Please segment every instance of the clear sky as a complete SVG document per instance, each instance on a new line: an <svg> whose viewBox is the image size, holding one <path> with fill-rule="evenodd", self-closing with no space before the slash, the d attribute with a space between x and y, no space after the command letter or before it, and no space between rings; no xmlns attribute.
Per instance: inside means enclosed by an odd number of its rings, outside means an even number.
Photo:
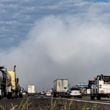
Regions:
<svg viewBox="0 0 110 110"><path fill-rule="evenodd" d="M98 73L106 73L106 74L110 73L109 64L110 66L110 48L109 50L110 42L109 44L110 38L110 4L109 0L0 0L0 65L4 65L10 69L15 63L17 66L17 70L19 74L17 74L20 78L21 84L26 85L30 83L34 83L41 89L52 86L53 82L56 78L66 78L70 79L70 82L75 84L79 82L87 82L88 79L92 77Z"/></svg>

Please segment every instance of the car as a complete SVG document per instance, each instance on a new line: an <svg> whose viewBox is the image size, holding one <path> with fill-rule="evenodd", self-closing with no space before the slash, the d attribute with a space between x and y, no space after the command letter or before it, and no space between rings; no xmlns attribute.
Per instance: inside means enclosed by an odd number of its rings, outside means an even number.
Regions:
<svg viewBox="0 0 110 110"><path fill-rule="evenodd" d="M39 95L45 95L45 91L41 91L40 93L39 91Z"/></svg>
<svg viewBox="0 0 110 110"><path fill-rule="evenodd" d="M48 96L52 96L52 93L50 91L46 91L46 94L44 95Z"/></svg>
<svg viewBox="0 0 110 110"><path fill-rule="evenodd" d="M81 88L73 87L69 90L70 97L77 97L81 98L82 96L80 89Z"/></svg>
<svg viewBox="0 0 110 110"><path fill-rule="evenodd" d="M21 86L21 91L20 92L22 95L22 97L27 95L27 91L22 87Z"/></svg>

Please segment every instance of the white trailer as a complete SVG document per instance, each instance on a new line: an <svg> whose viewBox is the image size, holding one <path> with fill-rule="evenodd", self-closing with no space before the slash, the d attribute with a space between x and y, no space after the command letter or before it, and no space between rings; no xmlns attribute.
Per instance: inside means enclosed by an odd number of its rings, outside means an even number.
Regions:
<svg viewBox="0 0 110 110"><path fill-rule="evenodd" d="M36 94L36 90L35 85L28 85L28 91L27 89L28 95L35 95Z"/></svg>
<svg viewBox="0 0 110 110"><path fill-rule="evenodd" d="M69 83L68 79L56 79L54 82L53 95L54 97L61 96L63 97L64 95L64 97L68 95L67 92L69 87Z"/></svg>
<svg viewBox="0 0 110 110"><path fill-rule="evenodd" d="M101 97L110 97L110 76L106 76L101 74L102 75L98 75L95 80L95 84L91 86L91 95L90 93L91 100L94 100L96 97L99 101Z"/></svg>

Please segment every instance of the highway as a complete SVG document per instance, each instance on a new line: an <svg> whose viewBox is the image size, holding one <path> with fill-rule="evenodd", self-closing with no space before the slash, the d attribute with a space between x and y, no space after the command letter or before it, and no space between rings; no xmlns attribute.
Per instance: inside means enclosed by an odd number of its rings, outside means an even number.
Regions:
<svg viewBox="0 0 110 110"><path fill-rule="evenodd" d="M37 110L38 110L42 109L43 110L50 110L52 109L48 109L52 107L56 110L57 109L61 110L60 109L60 107L64 107L63 108L67 105L68 105L73 108L70 109L73 110L76 108L78 109L76 110L82 110L82 107L85 108L93 108L89 110L110 110L110 99L108 98L102 98L101 100L97 100L91 101L89 97L87 96L88 97L78 98L64 98L58 97L60 98L49 97L42 95L41 96L39 95L35 96L31 96L23 98L14 99L10 99L4 98L0 100L0 107L4 108L3 110L11 110L8 108L11 108L13 106L18 106L22 104L20 103L25 103L25 101L27 101L29 108L28 110L36 110L35 108L38 108ZM59 108L55 108L55 107L59 107ZM39 109L39 106L41 108ZM85 110L87 109L83 109ZM55 105L57 106L54 106ZM34 106L34 109L33 108ZM1 110L3 109L0 109Z"/></svg>

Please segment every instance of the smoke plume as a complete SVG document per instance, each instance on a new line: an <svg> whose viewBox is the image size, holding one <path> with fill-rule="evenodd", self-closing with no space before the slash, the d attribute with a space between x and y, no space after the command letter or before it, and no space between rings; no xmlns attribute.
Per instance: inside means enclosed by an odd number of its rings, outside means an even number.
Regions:
<svg viewBox="0 0 110 110"><path fill-rule="evenodd" d="M110 61L110 48L109 50L110 42L109 44L110 39L109 34L110 36L110 25L101 21L102 19L89 20L83 19L81 18L83 17L72 16L68 16L64 17L60 16L47 16L36 22L34 26L30 32L28 34L26 39L20 43L18 47L12 48L10 50L6 51L1 51L0 56L0 64L5 66L9 68L7 69L12 69L15 64L17 65L17 75L20 79L21 86L22 85L26 87L29 84L35 84L38 90L40 90L50 88L53 86L53 82L55 79L64 78L69 79L71 86L80 82L86 82L91 78L96 75L101 73L108 74L110 73L110 67L109 69Z"/></svg>

